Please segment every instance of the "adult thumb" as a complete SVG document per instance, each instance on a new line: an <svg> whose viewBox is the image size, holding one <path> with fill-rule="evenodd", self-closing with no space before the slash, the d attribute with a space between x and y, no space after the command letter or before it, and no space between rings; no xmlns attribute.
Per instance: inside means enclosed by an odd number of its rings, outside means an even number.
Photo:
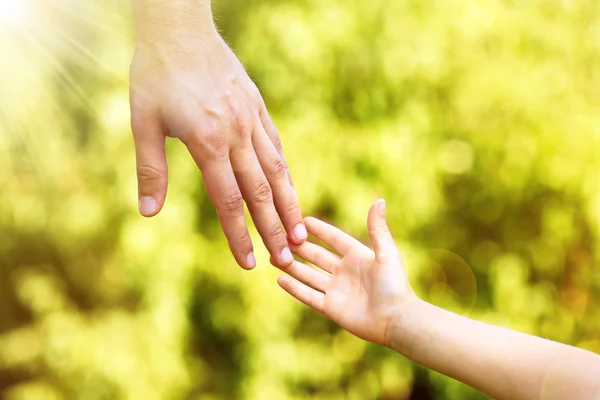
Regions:
<svg viewBox="0 0 600 400"><path fill-rule="evenodd" d="M166 197L168 178L168 172L165 149L165 137L158 123L141 123L139 124L133 124L133 130L136 153L136 161L138 188L138 202L140 214L146 217L150 217L156 215L162 208Z"/></svg>
<svg viewBox="0 0 600 400"><path fill-rule="evenodd" d="M367 224L370 237L372 242L376 257L376 260L380 263L388 263L396 260L399 255L396 245L388 227L386 220L385 209L385 201L381 199L373 203L369 211Z"/></svg>

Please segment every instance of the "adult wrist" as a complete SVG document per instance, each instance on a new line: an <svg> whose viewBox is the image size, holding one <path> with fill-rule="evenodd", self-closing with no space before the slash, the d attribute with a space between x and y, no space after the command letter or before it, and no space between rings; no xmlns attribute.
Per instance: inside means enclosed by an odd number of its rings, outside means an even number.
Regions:
<svg viewBox="0 0 600 400"><path fill-rule="evenodd" d="M195 43L209 41L219 36L214 24L209 0L132 0L132 7L136 37L136 45L154 46L169 45L181 46L187 43Z"/></svg>

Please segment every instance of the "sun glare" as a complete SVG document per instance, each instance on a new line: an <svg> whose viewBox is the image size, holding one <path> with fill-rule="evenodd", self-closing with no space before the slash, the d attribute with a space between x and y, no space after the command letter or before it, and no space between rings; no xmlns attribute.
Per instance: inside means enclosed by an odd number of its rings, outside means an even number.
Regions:
<svg viewBox="0 0 600 400"><path fill-rule="evenodd" d="M18 25L22 22L23 18L24 10L24 0L0 0L0 29L13 26L13 27Z"/></svg>

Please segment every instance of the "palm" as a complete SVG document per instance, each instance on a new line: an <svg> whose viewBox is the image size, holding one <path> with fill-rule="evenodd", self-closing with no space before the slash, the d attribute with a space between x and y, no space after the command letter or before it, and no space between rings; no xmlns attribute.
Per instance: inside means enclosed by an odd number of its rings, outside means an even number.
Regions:
<svg viewBox="0 0 600 400"><path fill-rule="evenodd" d="M379 264L371 251L370 255L351 254L344 257L340 266L332 270L330 286L326 288L324 313L335 322L348 331L366 340L378 343L384 343L382 335L389 320L396 308L403 293L406 289L403 279L394 279L398 268Z"/></svg>

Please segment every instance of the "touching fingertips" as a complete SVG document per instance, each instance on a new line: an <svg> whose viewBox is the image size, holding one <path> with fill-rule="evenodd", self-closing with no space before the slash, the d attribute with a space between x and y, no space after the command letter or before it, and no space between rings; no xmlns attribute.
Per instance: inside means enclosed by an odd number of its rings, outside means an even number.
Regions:
<svg viewBox="0 0 600 400"><path fill-rule="evenodd" d="M158 205L156 200L154 197L148 196L142 196L139 200L139 211L141 215L147 216L152 215L156 210Z"/></svg>
<svg viewBox="0 0 600 400"><path fill-rule="evenodd" d="M298 223L294 229L294 236L297 240L301 240L302 241L306 240L308 236L306 228L304 224L302 223Z"/></svg>
<svg viewBox="0 0 600 400"><path fill-rule="evenodd" d="M288 264L292 263L294 260L291 252L289 248L287 247L285 247L281 252L281 260L283 263Z"/></svg>
<svg viewBox="0 0 600 400"><path fill-rule="evenodd" d="M313 233L313 235L315 230L314 227L313 222L314 218L312 217L305 217L303 223L304 221L304 225L308 232Z"/></svg>

